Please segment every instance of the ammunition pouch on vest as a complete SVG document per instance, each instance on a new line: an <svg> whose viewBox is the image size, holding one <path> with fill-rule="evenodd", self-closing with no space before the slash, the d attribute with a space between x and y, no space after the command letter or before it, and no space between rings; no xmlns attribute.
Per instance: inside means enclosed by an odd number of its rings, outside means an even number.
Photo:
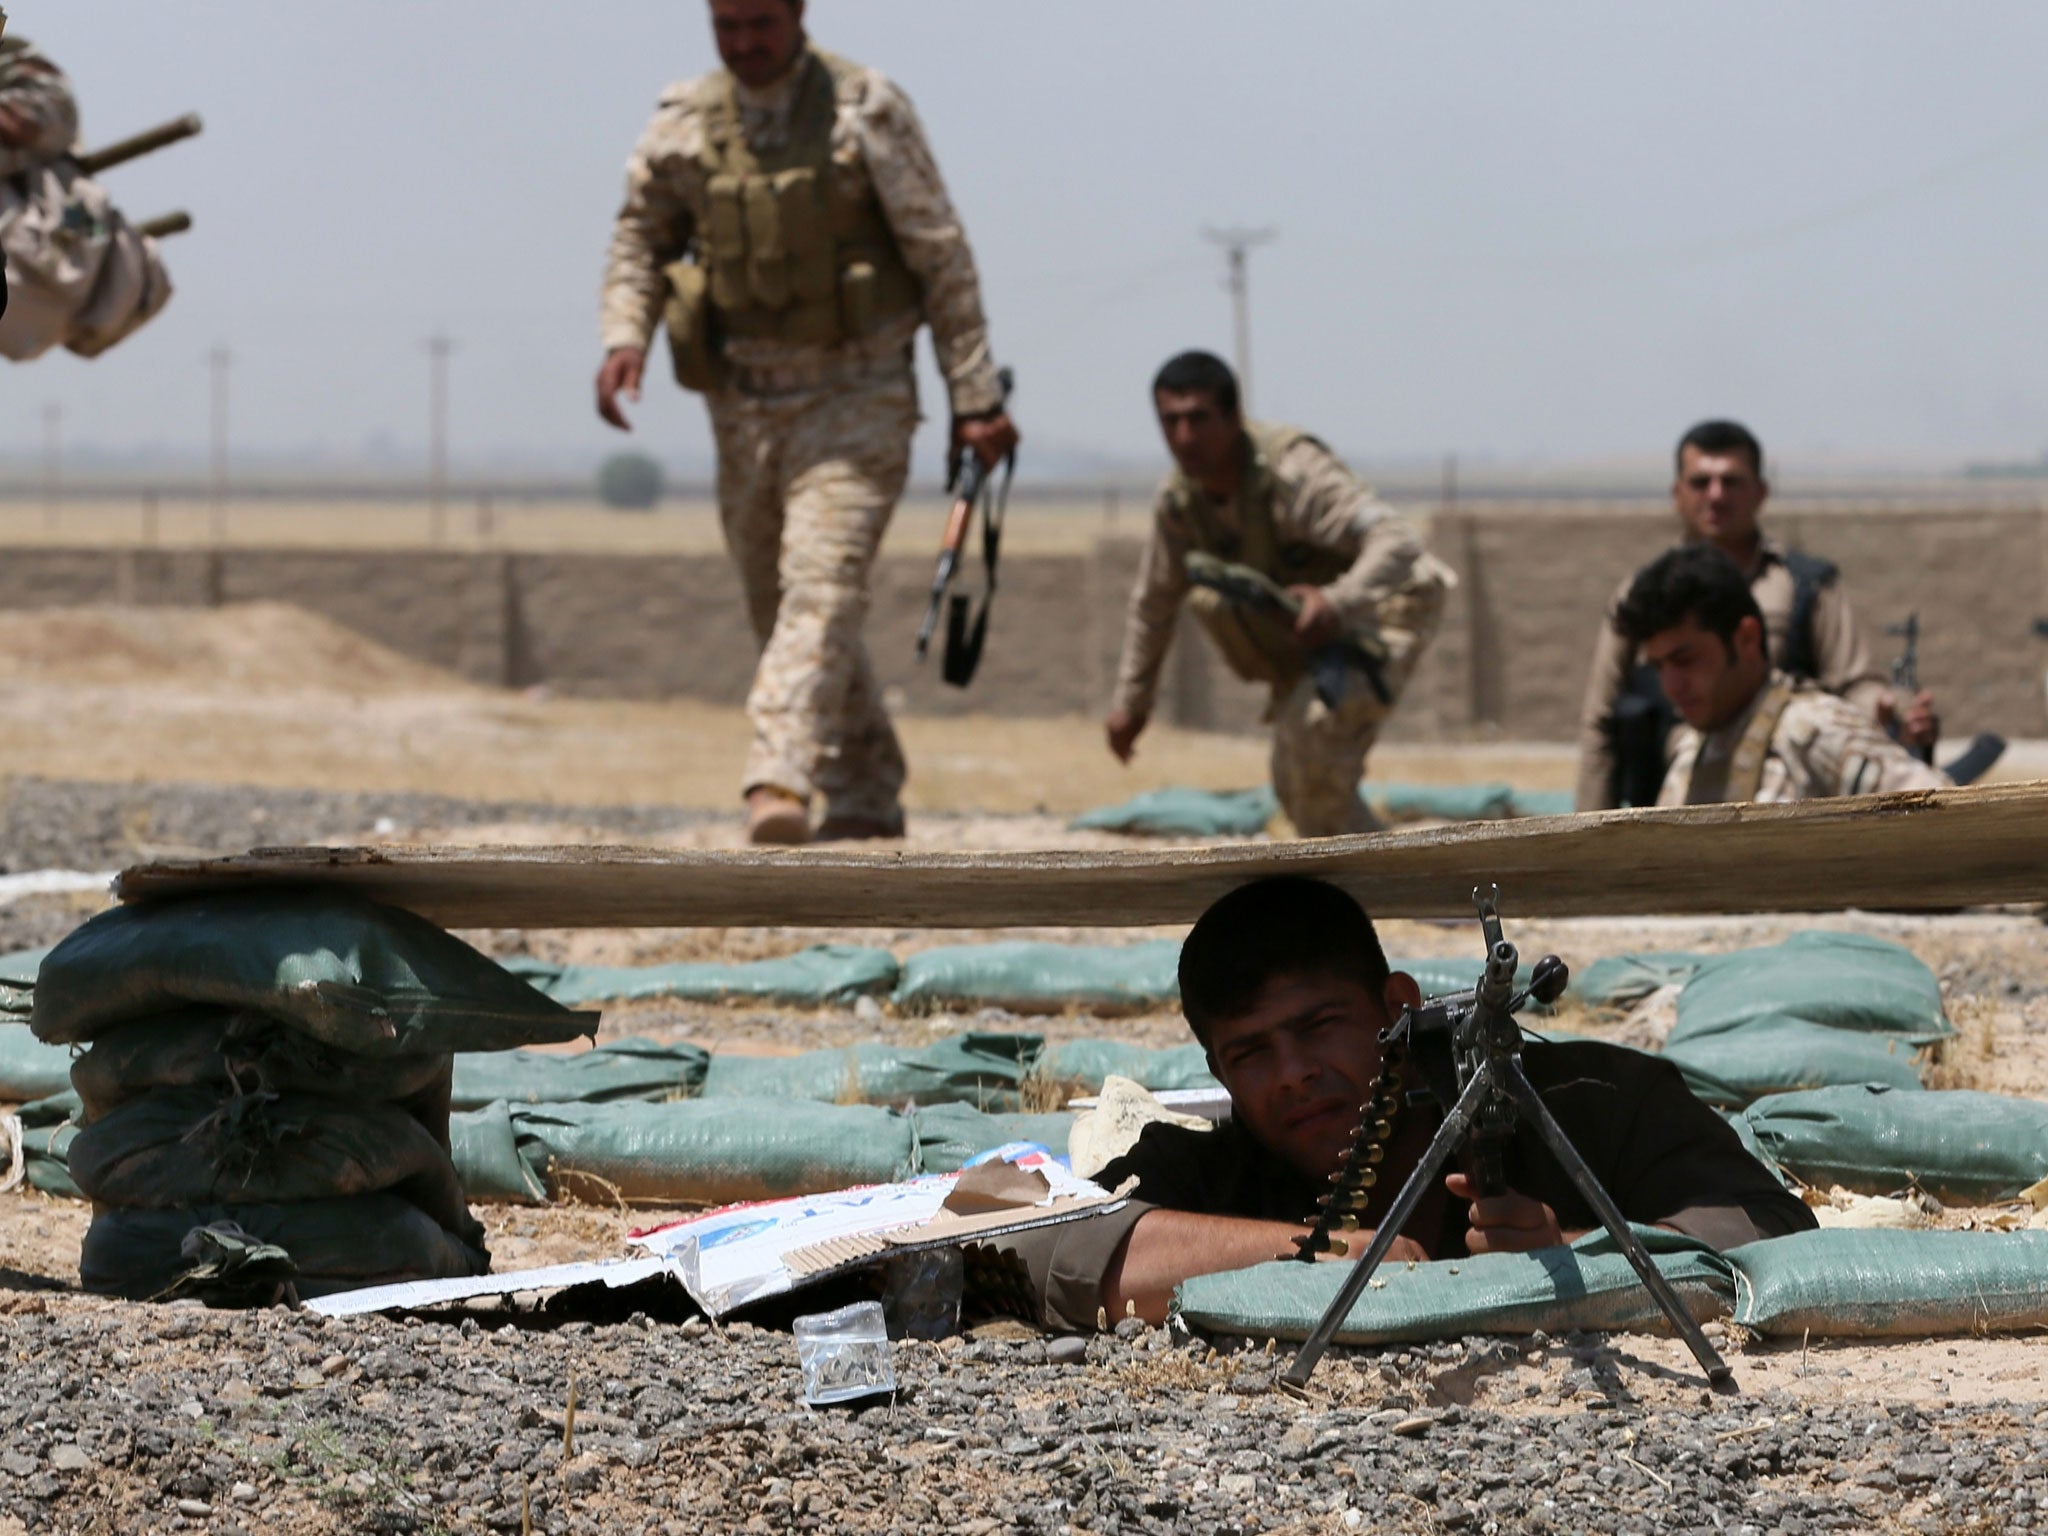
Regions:
<svg viewBox="0 0 2048 1536"><path fill-rule="evenodd" d="M670 311L689 345L677 349L677 379L691 389L707 387L684 376L686 352L692 379L706 376L698 366L699 335L713 359L727 340L742 339L828 347L868 335L892 319L919 312L922 290L902 256L873 188L833 161L832 131L840 102L859 90L861 75L847 62L813 50L797 67L801 71L786 144L759 152L746 141L731 75L714 76L703 85L705 208L691 262L670 268ZM671 325L671 348L677 348L678 330Z"/></svg>
<svg viewBox="0 0 2048 1536"><path fill-rule="evenodd" d="M676 380L684 389L704 393L723 383L724 370L719 338L714 334L715 316L710 303L710 280L705 268L687 259L673 263L663 270L668 292L663 315Z"/></svg>
<svg viewBox="0 0 2048 1536"><path fill-rule="evenodd" d="M1280 488L1272 468L1290 447L1310 436L1295 428L1247 422L1247 461L1239 496L1242 530L1228 530L1217 521L1203 492L1184 476L1176 475L1167 493L1191 530L1195 547L1254 569L1284 587L1299 585L1325 586L1348 570L1350 562L1337 552L1280 540L1274 507ZM1213 590L1194 588L1187 602L1232 671L1246 680L1267 683L1277 691L1291 687L1310 671L1311 657L1296 636L1290 615L1232 602Z"/></svg>

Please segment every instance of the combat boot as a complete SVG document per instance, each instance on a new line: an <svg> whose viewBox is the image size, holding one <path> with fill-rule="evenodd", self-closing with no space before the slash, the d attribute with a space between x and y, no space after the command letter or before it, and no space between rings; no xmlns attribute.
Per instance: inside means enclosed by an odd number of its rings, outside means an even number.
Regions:
<svg viewBox="0 0 2048 1536"><path fill-rule="evenodd" d="M817 841L902 839L905 835L905 817L899 808L892 815L884 817L837 814L828 814L820 823L814 835Z"/></svg>
<svg viewBox="0 0 2048 1536"><path fill-rule="evenodd" d="M807 807L801 798L776 786L760 784L746 793L748 842L757 845L797 845L807 842L810 836Z"/></svg>

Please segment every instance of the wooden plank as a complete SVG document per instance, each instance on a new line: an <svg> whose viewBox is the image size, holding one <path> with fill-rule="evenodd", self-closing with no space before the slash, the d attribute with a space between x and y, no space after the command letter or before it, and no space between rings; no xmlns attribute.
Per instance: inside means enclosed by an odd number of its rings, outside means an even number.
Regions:
<svg viewBox="0 0 2048 1536"><path fill-rule="evenodd" d="M773 926L902 927L1108 926L1188 923L1223 892L1262 876L1289 873L1324 877L1352 891L1376 917L1468 917L1474 884L1499 882L1508 914L1522 917L1837 910L1856 906L1914 910L2048 900L2048 784L2021 784L1770 806L1726 805L1543 818L1341 838L1218 847L979 853L862 852L833 849L687 852L620 847L264 849L239 857L151 864L123 872L116 890L127 901L272 885L334 885L412 910L445 927Z"/></svg>

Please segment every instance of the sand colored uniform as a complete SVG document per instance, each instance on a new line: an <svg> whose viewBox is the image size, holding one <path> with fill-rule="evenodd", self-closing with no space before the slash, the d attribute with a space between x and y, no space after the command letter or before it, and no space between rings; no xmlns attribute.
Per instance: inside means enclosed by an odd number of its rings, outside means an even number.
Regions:
<svg viewBox="0 0 2048 1536"><path fill-rule="evenodd" d="M1741 801L1780 803L1838 796L1952 787L1952 781L1939 770L1918 760L1887 735L1864 708L1814 686L1776 672L1746 710L1733 722L1708 734L1684 725L1672 737L1672 757L1658 801L1661 806Z"/></svg>
<svg viewBox="0 0 2048 1536"><path fill-rule="evenodd" d="M1821 688L1845 698L1874 719L1880 702L1890 697L1889 681L1877 666L1832 566L1818 562L1808 602L1800 601L1800 585L1786 551L1769 538L1763 538L1749 581L1764 618L1768 654L1777 666L1801 676L1810 676ZM1610 617L1625 596L1633 577L1618 587L1596 639L1579 729L1579 768L1575 800L1578 811L1613 808L1613 751L1606 724L1637 662L1636 648L1614 631ZM1804 634L1795 636L1795 618L1803 620Z"/></svg>
<svg viewBox="0 0 2048 1536"><path fill-rule="evenodd" d="M9 36L0 39L0 110L22 120L15 132L0 127L0 177L12 176L28 168L45 164L73 150L79 137L79 118L75 100L66 77L27 40Z"/></svg>
<svg viewBox="0 0 2048 1536"><path fill-rule="evenodd" d="M1271 776L1280 804L1302 836L1371 830L1372 820L1358 794L1365 758L1436 628L1453 574L1427 551L1416 528L1384 502L1320 441L1295 429L1250 422L1245 433L1246 466L1236 498L1221 503L1178 472L1163 484L1156 504L1152 532L1130 597L1114 704L1135 716L1149 716L1183 601L1190 604L1235 673L1271 687ZM1188 581L1185 557L1196 549L1254 567L1284 586L1320 586L1348 631L1374 633L1387 649L1383 675L1391 702L1382 702L1361 678L1332 709L1318 699L1307 656L1283 617L1238 608Z"/></svg>
<svg viewBox="0 0 2048 1536"><path fill-rule="evenodd" d="M750 620L764 649L747 705L754 732L743 788L770 785L824 801L825 815L886 821L897 815L906 766L861 639L872 560L905 481L917 410L911 346L919 324L929 324L955 416L983 414L1001 403L972 255L910 102L877 72L810 50L780 84L755 92L721 71L670 89L633 152L607 263L601 309L604 347L646 347L679 282L702 282L716 340L715 376L704 387L719 457L718 492L724 534L741 574Z"/></svg>
<svg viewBox="0 0 2048 1536"><path fill-rule="evenodd" d="M1630 1221L1667 1225L1720 1249L1809 1229L1815 1224L1805 1206L1745 1150L1731 1128L1687 1090L1674 1066L1605 1042L1530 1042L1524 1048L1524 1068L1570 1139ZM1120 1211L1005 1238L998 1247L1028 1276L1027 1290L1045 1326L1091 1328L1096 1323L1104 1279L1132 1228L1148 1210L1165 1209L1308 1225L1324 1186L1315 1185L1233 1121L1204 1132L1161 1123L1146 1127L1132 1151L1097 1173L1096 1182L1111 1190L1136 1177L1132 1200ZM1504 1163L1509 1186L1551 1206L1566 1232L1598 1226L1598 1219L1532 1126L1523 1122L1506 1152ZM1470 1207L1437 1184L1403 1231L1433 1258L1464 1257ZM1400 1189L1400 1179L1381 1179L1360 1224L1372 1229ZM1418 1153L1442 1117L1429 1111L1414 1116L1410 1150Z"/></svg>

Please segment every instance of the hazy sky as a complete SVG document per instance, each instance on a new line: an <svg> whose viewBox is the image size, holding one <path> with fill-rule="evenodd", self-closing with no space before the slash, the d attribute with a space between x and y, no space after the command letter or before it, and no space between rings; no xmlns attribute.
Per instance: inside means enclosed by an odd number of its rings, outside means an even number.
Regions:
<svg viewBox="0 0 2048 1536"><path fill-rule="evenodd" d="M1163 356L1186 345L1230 345L1220 257L1198 239L1204 223L1276 224L1281 237L1253 258L1256 406L1377 461L1459 452L1521 460L1651 457L1702 414L1740 413L1787 462L2033 456L2048 445L2048 102L2039 91L2048 9L2030 0L1678 4L1177 0L813 0L810 27L822 43L886 70L916 101L977 248L999 356L1019 371L1018 417L1042 464L1156 460L1145 382ZM117 451L204 452L207 349L234 348L233 438L239 451L418 456L424 439L428 334L455 336L453 436L462 467L592 463L619 441L591 413L597 279L626 154L664 84L714 61L700 0L353 0L9 0L10 28L43 43L74 76L94 143L192 108L207 117L206 137L108 175L132 216L188 206L199 226L168 249L179 292L165 316L96 364L58 357L0 372L0 452L34 453L46 400L64 404L73 441ZM708 440L699 403L658 381L641 411L638 442L685 468L704 464Z"/></svg>

